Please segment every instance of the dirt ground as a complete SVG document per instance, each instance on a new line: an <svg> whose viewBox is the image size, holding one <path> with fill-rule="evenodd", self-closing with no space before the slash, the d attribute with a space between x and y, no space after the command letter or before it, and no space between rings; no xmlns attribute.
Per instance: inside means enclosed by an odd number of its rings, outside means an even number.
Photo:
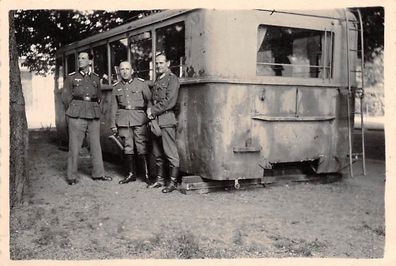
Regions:
<svg viewBox="0 0 396 266"><path fill-rule="evenodd" d="M185 195L176 191L170 194L163 194L159 189L147 189L145 182L139 181L125 185L119 185L118 181L122 174L121 165L106 162L105 167L108 174L114 177L113 182L95 182L90 179L90 158L82 158L80 164L81 178L79 184L69 187L65 181L67 152L59 150L48 132L30 132L31 177L24 204L12 209L10 215L10 259L54 259L58 260L75 259L160 258L250 258L273 257L332 257L379 258L383 257L385 232L384 215L384 204L385 172L383 131L371 132L372 147L377 153L368 153L378 160L369 159L367 163L368 175L346 178L334 183L326 184L303 183L252 189L223 191L206 194L196 193ZM355 165L355 173L360 174L359 165ZM367 138L370 143L370 133Z"/></svg>

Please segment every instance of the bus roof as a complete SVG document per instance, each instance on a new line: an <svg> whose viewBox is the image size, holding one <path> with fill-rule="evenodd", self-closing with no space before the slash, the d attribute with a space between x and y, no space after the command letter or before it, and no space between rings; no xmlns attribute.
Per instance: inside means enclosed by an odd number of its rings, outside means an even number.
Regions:
<svg viewBox="0 0 396 266"><path fill-rule="evenodd" d="M104 32L99 33L86 38L66 45L58 49L56 53L58 55L66 51L71 50L77 49L84 46L122 34L131 30L137 29L151 24L159 22L190 12L197 10L203 10L201 9L193 9L185 10L173 9L165 10L148 16L141 19L135 20L119 26ZM345 20L345 15L341 9L315 10L277 10L257 9L254 11L258 12L257 11L295 15L315 17L329 19Z"/></svg>
<svg viewBox="0 0 396 266"><path fill-rule="evenodd" d="M76 49L82 46L89 45L89 44L121 34L131 30L136 29L158 22L180 15L187 12L191 12L193 10L177 10L173 9L171 10L167 10L157 13L148 16L141 19L135 20L122 25L116 27L107 31L96 34L86 38L66 45L58 49L57 54L64 52L71 49Z"/></svg>

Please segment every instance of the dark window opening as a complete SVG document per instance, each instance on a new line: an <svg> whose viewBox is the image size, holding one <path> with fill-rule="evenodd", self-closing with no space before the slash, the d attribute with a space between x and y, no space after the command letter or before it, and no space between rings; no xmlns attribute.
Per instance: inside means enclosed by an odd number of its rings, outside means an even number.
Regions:
<svg viewBox="0 0 396 266"><path fill-rule="evenodd" d="M112 68L111 71L111 83L113 84L121 80L121 77L119 71L119 64L123 61L128 61L128 49L127 38L119 40L110 43L111 63Z"/></svg>
<svg viewBox="0 0 396 266"><path fill-rule="evenodd" d="M76 59L75 54L70 54L69 56L68 54L66 61L67 59L67 73L65 74L68 74L76 71Z"/></svg>
<svg viewBox="0 0 396 266"><path fill-rule="evenodd" d="M93 58L94 72L99 75L101 82L101 84L109 84L108 69L107 45L102 45L93 48Z"/></svg>
<svg viewBox="0 0 396 266"><path fill-rule="evenodd" d="M131 64L134 71L134 75L147 80L153 80L153 73L152 50L152 40L150 32L145 32L137 35L135 35L129 38L129 44L131 56Z"/></svg>
<svg viewBox="0 0 396 266"><path fill-rule="evenodd" d="M179 77L185 77L185 27L184 22L179 22L156 30L156 55L160 53L165 53L169 61L170 59L170 68L173 73Z"/></svg>

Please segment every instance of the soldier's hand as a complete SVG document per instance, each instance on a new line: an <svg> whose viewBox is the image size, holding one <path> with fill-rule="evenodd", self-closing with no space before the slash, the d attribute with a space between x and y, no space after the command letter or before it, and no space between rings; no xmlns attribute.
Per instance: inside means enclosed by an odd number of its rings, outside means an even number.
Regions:
<svg viewBox="0 0 396 266"><path fill-rule="evenodd" d="M115 126L114 128L111 128L112 132L114 135L118 134L118 130Z"/></svg>
<svg viewBox="0 0 396 266"><path fill-rule="evenodd" d="M153 120L154 118L154 117L151 112L151 108L147 108L147 115L150 120Z"/></svg>

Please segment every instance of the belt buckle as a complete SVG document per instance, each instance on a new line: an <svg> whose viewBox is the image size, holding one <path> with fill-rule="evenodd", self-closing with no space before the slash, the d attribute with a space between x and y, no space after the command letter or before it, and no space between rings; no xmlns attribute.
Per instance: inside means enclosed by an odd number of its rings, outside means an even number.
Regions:
<svg viewBox="0 0 396 266"><path fill-rule="evenodd" d="M132 109L132 106L131 105L127 105L126 107L125 105L125 109L130 110Z"/></svg>
<svg viewBox="0 0 396 266"><path fill-rule="evenodd" d="M91 101L91 97L87 96L84 96L84 101Z"/></svg>

